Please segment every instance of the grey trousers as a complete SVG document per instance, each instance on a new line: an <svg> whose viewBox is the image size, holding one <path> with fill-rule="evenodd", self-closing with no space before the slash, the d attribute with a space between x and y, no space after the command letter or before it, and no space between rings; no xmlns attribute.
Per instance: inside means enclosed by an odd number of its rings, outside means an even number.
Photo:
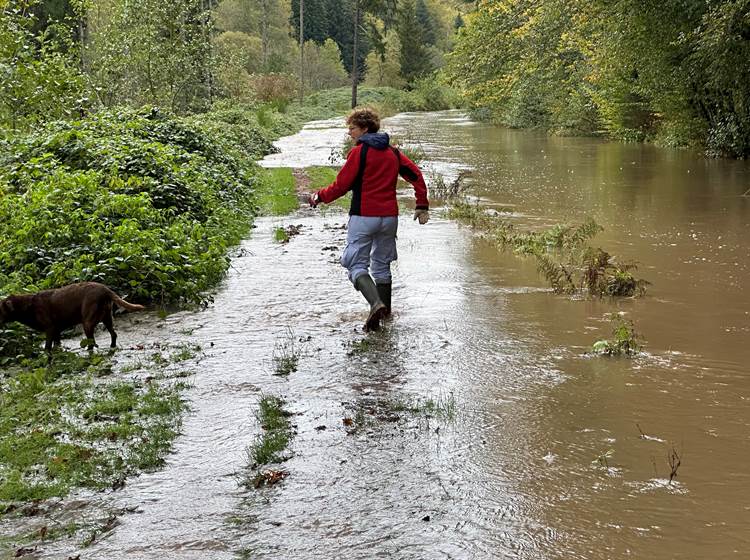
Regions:
<svg viewBox="0 0 750 560"><path fill-rule="evenodd" d="M398 216L375 217L352 215L349 219L347 238L347 245L341 257L340 262L349 272L349 279L354 284L360 275L371 273L376 283L391 283L390 263L397 259L396 243L398 223Z"/></svg>

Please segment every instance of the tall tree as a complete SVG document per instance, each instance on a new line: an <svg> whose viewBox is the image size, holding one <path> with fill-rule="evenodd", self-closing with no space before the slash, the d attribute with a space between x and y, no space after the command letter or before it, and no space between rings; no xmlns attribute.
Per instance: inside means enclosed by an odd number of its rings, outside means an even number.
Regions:
<svg viewBox="0 0 750 560"><path fill-rule="evenodd" d="M351 109L355 108L357 105L357 89L359 80L358 63L357 63L359 31L360 25L360 0L355 0L355 7L353 23L353 61L351 74L352 88Z"/></svg>
<svg viewBox="0 0 750 560"><path fill-rule="evenodd" d="M70 30L64 27L41 26L31 11L35 7L35 2L8 0L0 13L0 101L0 125L15 129L23 129L45 120L69 116L82 109L85 102L84 81L79 69L76 47L72 42Z"/></svg>
<svg viewBox="0 0 750 560"><path fill-rule="evenodd" d="M208 106L211 83L205 70L212 67L211 32L205 28L212 23L206 12L208 7L204 0L174 0L170 2L159 0L141 0L137 5L127 0L110 0L105 10L100 3L98 8L89 12L89 25L91 29L91 40L87 46L90 73L98 88L105 105L123 103L138 105L148 103L170 108L180 112L200 109Z"/></svg>
<svg viewBox="0 0 750 560"><path fill-rule="evenodd" d="M290 10L288 4L281 0L222 0L215 9L215 25L219 31L239 31L252 36L257 36L261 41L261 49L262 70L271 71L291 70L295 62L291 59L293 46L295 42L290 33ZM307 5L314 0L306 0ZM299 29L296 24L293 29Z"/></svg>
<svg viewBox="0 0 750 560"><path fill-rule="evenodd" d="M429 45L436 45L437 35L436 24L435 19L424 0L416 0L416 17L421 29L422 37L424 42Z"/></svg>
<svg viewBox="0 0 750 560"><path fill-rule="evenodd" d="M348 72L352 70L354 34L353 24L355 7L355 0L305 0L305 23L304 40L313 40L321 44L328 38L333 39L340 49L344 65ZM369 39L361 33L358 39L357 57L358 73L361 77L364 71L364 60L370 49ZM299 34L298 18L299 10L299 0L292 0L292 16L291 21L295 35Z"/></svg>
<svg viewBox="0 0 750 560"><path fill-rule="evenodd" d="M415 0L404 0L400 7L397 27L399 39L401 45L400 62L402 75L406 81L410 85L418 78L432 70L428 53L425 46L422 30L417 17L416 4Z"/></svg>
<svg viewBox="0 0 750 560"><path fill-rule="evenodd" d="M324 42L328 38L333 36L330 33L330 25L328 21L329 6L330 0L304 0L304 33L303 37L304 41L313 40L318 43ZM289 22L293 31L293 35L298 38L300 31L300 21L299 14L300 0L291 0L291 13Z"/></svg>

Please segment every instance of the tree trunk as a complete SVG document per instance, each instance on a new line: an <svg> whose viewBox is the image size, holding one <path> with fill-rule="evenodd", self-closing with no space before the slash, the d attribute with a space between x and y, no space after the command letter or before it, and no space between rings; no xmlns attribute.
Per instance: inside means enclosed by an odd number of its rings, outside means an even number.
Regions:
<svg viewBox="0 0 750 560"><path fill-rule="evenodd" d="M304 94L304 14L304 0L300 0L299 5L299 36L300 58L299 81L299 96L300 104L302 103Z"/></svg>
<svg viewBox="0 0 750 560"><path fill-rule="evenodd" d="M262 53L262 64L264 71L267 69L269 48L269 39L270 17L269 13L270 11L270 4L269 0L262 0L261 4L262 8L261 25Z"/></svg>
<svg viewBox="0 0 750 560"><path fill-rule="evenodd" d="M359 18L360 4L359 0L355 0L354 32L353 43L353 47L352 70L351 74L352 78L352 91L351 108L354 109L357 104L358 69L358 38Z"/></svg>

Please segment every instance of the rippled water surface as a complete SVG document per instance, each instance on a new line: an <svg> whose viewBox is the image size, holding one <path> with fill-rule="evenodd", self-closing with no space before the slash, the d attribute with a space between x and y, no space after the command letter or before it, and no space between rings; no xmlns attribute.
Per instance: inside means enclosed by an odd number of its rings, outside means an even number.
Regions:
<svg viewBox="0 0 750 560"><path fill-rule="evenodd" d="M512 209L518 227L534 228L593 217L606 228L595 241L612 254L640 262L639 274L653 283L645 298L619 301L575 299L550 294L531 262L502 253L434 211L430 223L420 228L404 213L399 226L399 257L394 280L394 318L383 333L367 338L359 331L366 307L335 260L344 245L346 214L305 209L290 217L261 219L208 310L136 319L120 325L122 342L191 341L205 348L188 394L192 406L165 470L137 478L117 493L85 497L100 507L135 509L119 517L118 525L89 548L73 551L84 559L223 558L519 558L524 559L721 558L750 556L749 381L750 297L745 290L750 248L750 200L740 196L750 185L747 163L703 159L693 153L585 139L553 138L474 123L458 112L400 115L386 121L386 130L404 133L425 150L424 168L452 177L467 169L469 191L487 204ZM254 416L261 393L283 396L298 432L283 467L290 475L275 487L245 490L237 482L248 462L245 450L261 430ZM280 143L282 151L266 164L297 166L324 164L344 136L343 121L318 124ZM610 336L607 312L624 311L645 339L645 353L631 360L588 357L592 342ZM394 402L425 402L455 403L453 421L385 410ZM273 353L292 339L300 356L298 369L287 376L274 376ZM300 224L301 233L284 246L273 242L273 228ZM667 452L674 446L683 456L676 480L668 484ZM353 431L342 421L364 411L363 429Z"/></svg>

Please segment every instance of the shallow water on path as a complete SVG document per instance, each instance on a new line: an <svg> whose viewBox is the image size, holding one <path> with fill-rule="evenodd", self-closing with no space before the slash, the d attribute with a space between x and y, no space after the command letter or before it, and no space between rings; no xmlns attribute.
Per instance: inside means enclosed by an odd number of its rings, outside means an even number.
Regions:
<svg viewBox="0 0 750 560"><path fill-rule="evenodd" d="M386 131L410 130L426 153L424 166L450 178L470 169L469 190L488 204L513 208L519 226L536 227L593 216L607 229L595 240L611 253L641 261L640 274L653 283L646 298L620 301L577 300L549 293L530 262L499 252L434 211L428 225L419 227L405 214L399 224L399 259L394 271L394 318L381 334L365 336L360 331L366 306L336 261L344 243L346 214L305 209L288 218L261 218L208 310L122 321L119 328L123 344L188 341L204 348L188 397L192 406L165 469L133 480L116 493L86 497L103 508L136 509L88 548L63 551L81 559L378 558L663 559L748 557L746 526L750 520L748 377L750 302L743 290L749 255L750 202L740 197L750 176L744 163L707 161L691 153L581 139L560 139L473 123L458 112L400 115L385 122ZM260 432L255 413L261 393L284 397L297 430L282 468L290 475L274 487L246 490L237 483L249 463L245 450ZM286 140L272 165L323 165L346 132L328 122ZM586 353L595 340L610 336L606 312L625 311L646 339L646 352L632 360L589 357ZM429 400L455 403L456 417L448 421L394 409L393 403ZM298 369L287 376L274 375L273 353L292 340L300 356ZM669 485L666 455L673 443L683 455L677 479ZM300 224L302 232L283 245L273 242L273 228ZM363 418L354 431L343 420Z"/></svg>

